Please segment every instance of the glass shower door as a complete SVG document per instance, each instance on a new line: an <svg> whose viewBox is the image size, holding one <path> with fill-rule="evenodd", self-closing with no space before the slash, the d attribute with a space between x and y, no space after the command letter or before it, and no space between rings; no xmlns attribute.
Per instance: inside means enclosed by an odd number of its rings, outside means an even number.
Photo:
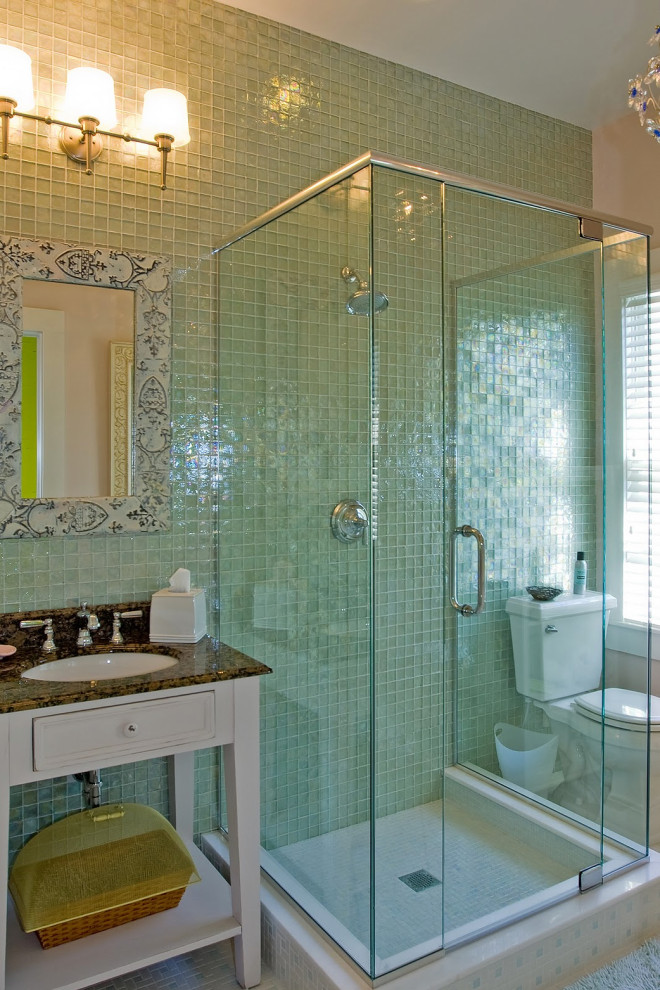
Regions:
<svg viewBox="0 0 660 990"><path fill-rule="evenodd" d="M603 591L603 560L601 242L580 236L580 219L454 188L447 188L445 224L445 284L448 456L448 527L454 554L450 572L446 618L455 646L448 718L454 727L455 764L511 786L509 801L501 803L487 825L494 851L492 869L473 878L476 895L468 905L446 878L445 906L448 941L460 940L465 926L487 926L514 903L516 911L575 886L576 874L601 862L602 755L598 744L578 781L562 771L562 756L570 756L569 711L554 710L517 690L507 600L516 597L533 602L525 588L534 586L572 592L572 568L578 551L584 551L589 564L589 589ZM570 808L569 791L576 803L571 813L584 825L579 844L542 836L515 793L516 788L548 805ZM446 828L446 861L465 860L464 831ZM593 689L599 688L603 655L599 626L602 610L597 602ZM461 774L446 773L445 809L454 801ZM570 676L556 696L573 694ZM569 676L579 661L566 657ZM485 835L473 835L476 845Z"/></svg>
<svg viewBox="0 0 660 990"><path fill-rule="evenodd" d="M369 317L350 311L363 304L362 285L369 271L369 170L365 170L334 186L226 248L219 257L219 421L220 425L219 536L220 633L223 641L270 665L273 671L261 684L262 866L368 971L371 942L370 767L370 642L371 553L358 503L370 509L370 395L371 349Z"/></svg>
<svg viewBox="0 0 660 990"><path fill-rule="evenodd" d="M443 813L441 794L444 753L443 714L443 598L445 555L443 488L444 415L443 406L442 183L426 178L375 167L373 181L373 288L389 296L388 310L373 316L373 392L372 415L373 449L373 673L374 737L373 790L374 846L374 972L381 976L443 946Z"/></svg>

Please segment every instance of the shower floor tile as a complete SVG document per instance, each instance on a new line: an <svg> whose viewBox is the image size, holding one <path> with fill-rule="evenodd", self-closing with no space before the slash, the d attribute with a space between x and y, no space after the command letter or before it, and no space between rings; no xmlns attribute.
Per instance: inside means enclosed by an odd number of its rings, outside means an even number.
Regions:
<svg viewBox="0 0 660 990"><path fill-rule="evenodd" d="M494 823L460 807L454 799L446 801L444 847L448 865L443 878L443 837L440 800L379 819L375 826L376 870L376 954L381 958L389 958L442 935L443 911L445 934L574 876L588 862L559 862L543 853L543 830L539 828L539 845L532 845ZM369 945L369 823L362 823L270 851L270 855L363 945ZM423 870L442 883L424 885L418 893L400 878Z"/></svg>

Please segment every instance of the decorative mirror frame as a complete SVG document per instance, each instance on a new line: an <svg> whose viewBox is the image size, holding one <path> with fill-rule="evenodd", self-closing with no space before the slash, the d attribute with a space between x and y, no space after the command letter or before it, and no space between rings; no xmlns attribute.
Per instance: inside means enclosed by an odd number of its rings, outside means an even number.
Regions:
<svg viewBox="0 0 660 990"><path fill-rule="evenodd" d="M170 527L170 473L171 439L170 406L171 331L171 261L162 257L102 248L91 248L47 240L36 241L9 237L0 240L0 538L163 532ZM132 445L133 453L133 493L127 496L23 499L21 495L21 381L22 291L24 278L132 290L135 294L135 347ZM84 448L84 423L79 441Z"/></svg>

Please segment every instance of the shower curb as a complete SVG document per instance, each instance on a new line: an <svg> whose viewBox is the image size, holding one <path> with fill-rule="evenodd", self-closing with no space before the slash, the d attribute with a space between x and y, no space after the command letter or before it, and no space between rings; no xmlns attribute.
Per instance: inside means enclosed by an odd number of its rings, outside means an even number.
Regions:
<svg viewBox="0 0 660 990"><path fill-rule="evenodd" d="M660 932L660 854L651 851L648 861L612 879L585 894L578 895L474 941L396 973L371 981L354 967L353 963L262 872L262 957L270 968L292 990L357 990L385 986L392 990L530 990L562 990L574 981L640 946L647 938ZM202 835L202 849L221 872L228 873L228 855L224 836L219 831Z"/></svg>

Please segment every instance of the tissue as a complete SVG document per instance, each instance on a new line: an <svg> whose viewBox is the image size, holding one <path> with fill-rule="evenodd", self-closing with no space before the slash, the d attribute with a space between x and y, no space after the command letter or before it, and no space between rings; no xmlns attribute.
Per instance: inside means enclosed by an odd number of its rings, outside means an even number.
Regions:
<svg viewBox="0 0 660 990"><path fill-rule="evenodd" d="M169 579L169 591L175 593L188 593L191 589L191 572L185 568L178 568Z"/></svg>

